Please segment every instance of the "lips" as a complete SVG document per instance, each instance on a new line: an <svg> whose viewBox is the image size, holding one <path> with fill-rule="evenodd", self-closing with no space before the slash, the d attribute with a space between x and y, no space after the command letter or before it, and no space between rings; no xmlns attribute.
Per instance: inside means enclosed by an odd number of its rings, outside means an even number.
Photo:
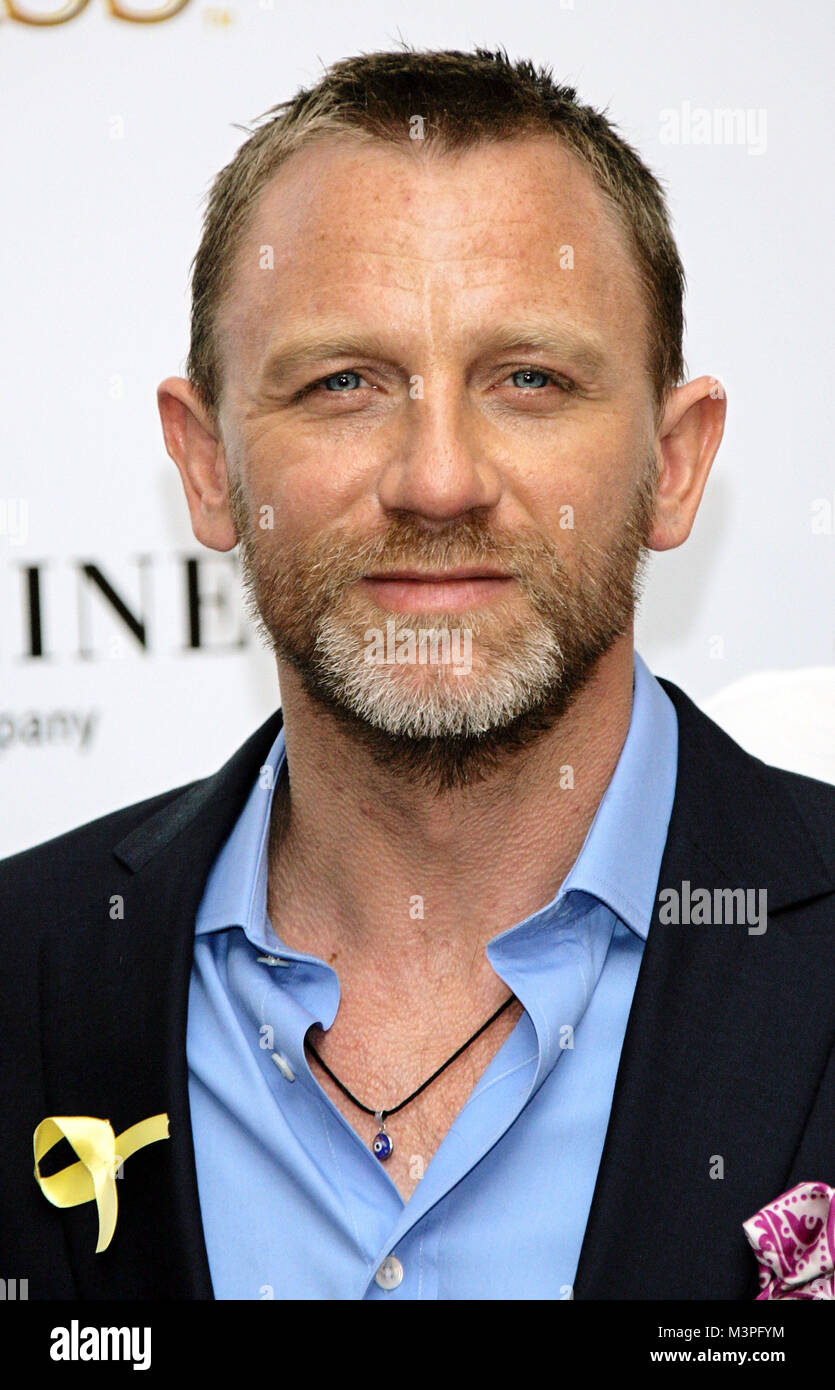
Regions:
<svg viewBox="0 0 835 1390"><path fill-rule="evenodd" d="M381 572L364 576L369 580L377 581L402 580L431 583L443 583L460 580L497 579L507 579L513 577L499 570L473 566L443 571L425 571L406 569Z"/></svg>
<svg viewBox="0 0 835 1390"><path fill-rule="evenodd" d="M513 577L500 571L478 566L470 566L442 571L431 571L410 569L394 570L364 576L362 583L380 605L392 611L407 612L452 611L484 606L505 593L514 582Z"/></svg>

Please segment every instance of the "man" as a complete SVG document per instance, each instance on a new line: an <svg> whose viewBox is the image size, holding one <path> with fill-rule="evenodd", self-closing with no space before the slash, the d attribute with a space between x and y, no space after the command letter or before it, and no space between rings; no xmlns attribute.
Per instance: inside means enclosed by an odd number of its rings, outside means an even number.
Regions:
<svg viewBox="0 0 835 1390"><path fill-rule="evenodd" d="M166 447L180 472L196 538L221 552L239 543L251 611L275 654L282 706L214 776L106 817L4 863L4 1028L21 1070L4 1076L3 1265L29 1278L30 1297L387 1299L754 1298L758 1268L741 1223L797 1182L835 1183L835 972L832 948L835 790L750 758L669 681L656 681L633 649L633 617L643 559L687 540L722 435L726 402L713 377L682 383L682 273L658 183L608 123L532 66L477 52L371 54L338 64L254 133L214 183L196 263L189 376L164 380L158 396ZM116 1211L93 1186L89 1133L74 1130L78 1192L48 1184L73 1160L61 1116L109 1122L124 1169ZM161 1114L167 1127L120 1155L123 1131ZM32 1175L32 1132L50 1117L62 1122L40 1135L37 1182Z"/></svg>

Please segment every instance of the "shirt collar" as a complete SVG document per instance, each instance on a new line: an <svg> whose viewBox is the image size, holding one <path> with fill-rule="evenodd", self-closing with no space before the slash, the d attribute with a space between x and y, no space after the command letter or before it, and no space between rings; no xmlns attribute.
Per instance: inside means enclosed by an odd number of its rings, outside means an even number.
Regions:
<svg viewBox="0 0 835 1390"><path fill-rule="evenodd" d="M658 879L675 794L678 745L678 723L674 705L638 653L634 651L634 690L631 723L616 767L593 819L581 849L553 903L572 891L585 892L608 905L619 919L646 941L655 901Z"/></svg>
<svg viewBox="0 0 835 1390"><path fill-rule="evenodd" d="M552 916L569 892L585 893L608 905L618 918L645 940L649 929L675 790L677 761L678 727L674 706L636 651L634 655L633 705L629 728L617 765L592 821L579 854L554 899L525 923L538 924L546 914ZM240 926L249 940L267 953L280 950L289 955L273 932L266 913L269 828L273 793L285 764L284 727L278 734L242 812L210 871L196 920L196 936Z"/></svg>
<svg viewBox="0 0 835 1390"><path fill-rule="evenodd" d="M266 908L267 898L269 833L273 792L284 769L285 757L284 729L282 725L243 809L210 870L196 919L195 934L199 936L237 926L242 928L250 941L267 952L274 950L279 944L269 924Z"/></svg>

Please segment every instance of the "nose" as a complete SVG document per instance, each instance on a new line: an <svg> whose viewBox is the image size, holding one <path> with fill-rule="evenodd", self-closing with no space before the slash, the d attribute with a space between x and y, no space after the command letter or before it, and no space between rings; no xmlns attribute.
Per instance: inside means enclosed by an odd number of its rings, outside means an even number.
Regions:
<svg viewBox="0 0 835 1390"><path fill-rule="evenodd" d="M424 397L410 400L405 411L392 455L379 476L377 490L381 506L388 511L406 511L420 516L430 522L446 522L459 515L473 510L494 508L502 495L501 470L488 458L483 441L483 432L472 417L472 411L454 383L444 385L424 380Z"/></svg>

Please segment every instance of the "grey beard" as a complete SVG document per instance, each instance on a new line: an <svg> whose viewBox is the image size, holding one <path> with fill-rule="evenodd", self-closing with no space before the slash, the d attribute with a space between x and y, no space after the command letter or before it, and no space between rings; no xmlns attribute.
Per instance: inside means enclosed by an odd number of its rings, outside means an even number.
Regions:
<svg viewBox="0 0 835 1390"><path fill-rule="evenodd" d="M387 771L440 794L486 780L505 760L536 743L563 716L588 681L601 658L630 626L637 602L654 500L654 478L648 470L638 489L628 521L609 553L586 540L579 554L578 579L571 581L554 547L540 541L533 545L535 581L518 572L531 613L522 619L517 604L503 626L501 600L486 613L435 615L430 621L412 613L369 618L369 605L339 610L337 599L345 590L329 589L327 560L306 570L288 558L280 571L256 552L240 490L235 499L247 608L263 639L298 672L305 692ZM399 627L470 628L473 639L473 669L459 677L447 666L422 668L417 680L414 665L375 665L366 661L361 640L371 621L384 624L392 616ZM406 554L421 553L425 567L442 564L443 539L433 538L415 546L421 528L410 517L404 526ZM463 537L480 541L482 555L492 553L480 520L457 525L450 547ZM474 545L467 556L454 558L460 563L472 561Z"/></svg>

